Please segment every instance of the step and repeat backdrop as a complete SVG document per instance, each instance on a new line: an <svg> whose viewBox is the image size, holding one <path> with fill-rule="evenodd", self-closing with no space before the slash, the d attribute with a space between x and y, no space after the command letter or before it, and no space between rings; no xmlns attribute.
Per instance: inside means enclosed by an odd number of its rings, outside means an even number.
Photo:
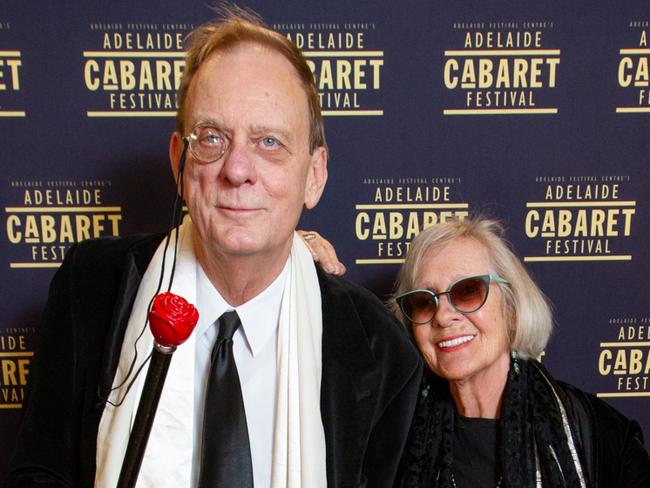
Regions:
<svg viewBox="0 0 650 488"><path fill-rule="evenodd" d="M451 217L480 213L501 219L518 254L554 304L557 329L541 361L557 376L599 396L640 422L650 436L650 214L650 7L646 1L531 1L491 2L440 0L401 1L244 1L303 50L317 79L330 149L330 178L321 205L303 216L302 228L319 230L334 243L352 278L385 298L413 237L422 229ZM87 238L163 230L168 228L174 191L167 153L169 137L174 128L175 92L183 73L183 39L193 27L214 17L203 1L65 2L4 0L0 9L0 199L3 222L0 246L0 477L4 475L32 379L40 316L51 278L71 244Z"/></svg>

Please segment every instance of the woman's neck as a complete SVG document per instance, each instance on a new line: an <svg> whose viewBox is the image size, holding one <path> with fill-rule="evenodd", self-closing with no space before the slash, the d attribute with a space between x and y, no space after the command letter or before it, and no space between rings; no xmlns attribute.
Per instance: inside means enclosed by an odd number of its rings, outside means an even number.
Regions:
<svg viewBox="0 0 650 488"><path fill-rule="evenodd" d="M453 398L459 415L466 417L493 419L500 419L500 414L503 394L507 381L510 364L509 355L506 355L488 369L478 373L465 380L454 380L449 382L450 391Z"/></svg>

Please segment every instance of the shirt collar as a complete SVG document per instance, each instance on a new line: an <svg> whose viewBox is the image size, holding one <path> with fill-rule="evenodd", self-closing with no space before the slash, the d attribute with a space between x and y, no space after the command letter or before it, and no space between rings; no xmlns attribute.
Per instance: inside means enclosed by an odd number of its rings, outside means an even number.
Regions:
<svg viewBox="0 0 650 488"><path fill-rule="evenodd" d="M212 284L200 266L198 266L197 281L197 303L200 308L200 315L195 332L198 340L209 340L212 344L216 338L216 334L211 327L218 318L226 311L236 309L242 323L241 329L250 351L254 357L274 335L278 327L280 310L284 288L291 268L291 257L289 257L282 271L270 285L258 295L247 302L237 307L233 307L225 301L219 292Z"/></svg>

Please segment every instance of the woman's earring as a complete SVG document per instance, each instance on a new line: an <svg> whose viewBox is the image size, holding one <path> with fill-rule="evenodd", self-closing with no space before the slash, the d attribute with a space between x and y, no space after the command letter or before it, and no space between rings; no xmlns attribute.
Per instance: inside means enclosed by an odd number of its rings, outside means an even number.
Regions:
<svg viewBox="0 0 650 488"><path fill-rule="evenodd" d="M512 350L511 352L511 356L513 364L513 369L514 371L517 376L520 372L520 368L518 358L518 354L516 350Z"/></svg>

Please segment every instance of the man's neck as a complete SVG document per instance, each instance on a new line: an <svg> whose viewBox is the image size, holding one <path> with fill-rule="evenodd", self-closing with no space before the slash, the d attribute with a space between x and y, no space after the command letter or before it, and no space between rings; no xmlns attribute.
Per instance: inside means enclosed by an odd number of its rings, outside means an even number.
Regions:
<svg viewBox="0 0 650 488"><path fill-rule="evenodd" d="M289 256L291 245L291 240L286 248L272 255L259 253L250 255L225 255L208 252L206 248L195 242L195 253L198 261L209 280L227 302L235 307L247 302L265 290L281 273Z"/></svg>

